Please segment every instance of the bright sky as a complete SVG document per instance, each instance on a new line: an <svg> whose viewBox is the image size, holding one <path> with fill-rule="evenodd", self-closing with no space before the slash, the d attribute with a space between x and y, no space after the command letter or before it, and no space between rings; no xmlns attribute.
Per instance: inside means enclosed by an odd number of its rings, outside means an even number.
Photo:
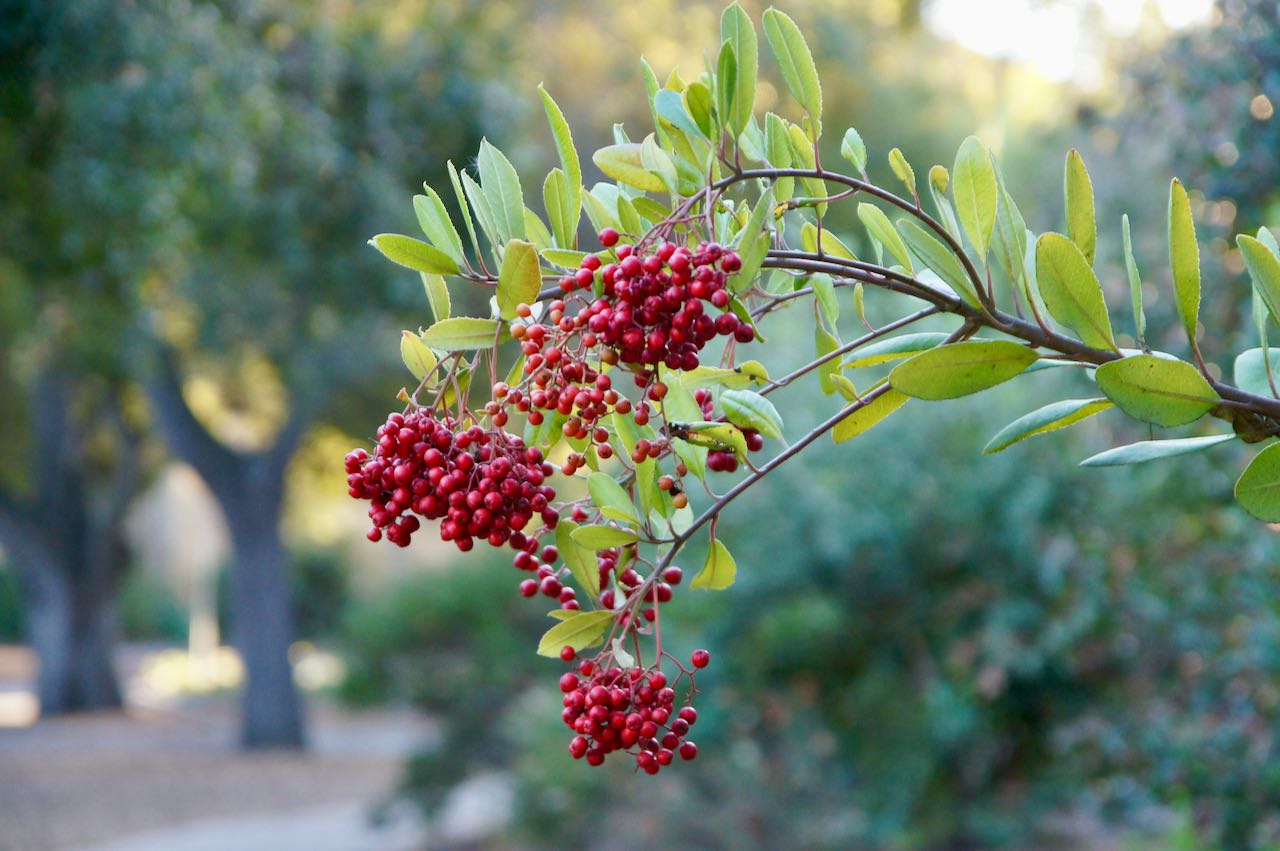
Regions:
<svg viewBox="0 0 1280 851"><path fill-rule="evenodd" d="M1097 85L1100 81L1100 43L1092 37L1101 24L1113 38L1131 35L1153 14L1171 29L1182 29L1209 21L1213 10L1213 0L1032 0L936 0L927 7L926 21L941 36L957 41L979 53L1028 63L1040 73L1053 80L1071 80L1086 86Z"/></svg>

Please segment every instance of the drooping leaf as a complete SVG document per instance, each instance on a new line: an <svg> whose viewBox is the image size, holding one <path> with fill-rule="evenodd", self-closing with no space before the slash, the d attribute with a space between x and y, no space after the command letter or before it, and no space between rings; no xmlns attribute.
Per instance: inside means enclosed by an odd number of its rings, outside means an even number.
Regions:
<svg viewBox="0 0 1280 851"><path fill-rule="evenodd" d="M953 170L952 181L958 219L965 233L981 258L985 258L989 247L998 205L997 183L989 152L975 136L969 136L962 143L958 151Z"/></svg>
<svg viewBox="0 0 1280 851"><path fill-rule="evenodd" d="M420 273L428 301L435 321L439 321L450 317L451 309L451 302L448 288L443 278L439 275L424 273Z"/></svg>
<svg viewBox="0 0 1280 851"><path fill-rule="evenodd" d="M1137 339L1141 345L1145 346L1146 319L1143 304L1141 281L1133 252L1128 215L1124 214L1122 218L1122 238L1126 269L1129 285Z"/></svg>
<svg viewBox="0 0 1280 851"><path fill-rule="evenodd" d="M1194 367L1183 361L1150 355L1134 355L1103 364L1094 372L1098 386L1123 412L1137 419L1165 427L1185 425L1201 417L1220 401L1215 391Z"/></svg>
<svg viewBox="0 0 1280 851"><path fill-rule="evenodd" d="M573 521L562 517L557 524L555 535L556 544L559 555L586 596L592 600L600 594L599 573L595 551L589 547L585 547L573 539L572 535L580 526Z"/></svg>
<svg viewBox="0 0 1280 851"><path fill-rule="evenodd" d="M607 146L593 153L593 161L605 175L621 183L646 191L663 192L666 188L661 178L645 168L641 154L641 145L634 143L626 143Z"/></svg>
<svg viewBox="0 0 1280 851"><path fill-rule="evenodd" d="M773 7L764 12L763 21L764 31L785 82L795 98L808 113L813 123L814 130L812 137L815 141L821 135L822 93L815 63L802 33L793 20L785 14Z"/></svg>
<svg viewBox="0 0 1280 851"><path fill-rule="evenodd" d="M1075 243L1061 234L1045 233L1037 240L1036 257L1037 280L1040 293L1050 314L1077 334L1083 342L1094 347L1116 349L1109 316L1101 286L1089 263Z"/></svg>
<svg viewBox="0 0 1280 851"><path fill-rule="evenodd" d="M809 277L809 282L813 290L822 315L833 327L838 320L840 311L833 280L830 275L823 273L815 273Z"/></svg>
<svg viewBox="0 0 1280 851"><path fill-rule="evenodd" d="M753 391L745 389L725 390L720 396L721 405L729 421L743 428L754 429L767 438L776 439L782 436L783 421L776 408L768 399Z"/></svg>
<svg viewBox="0 0 1280 851"><path fill-rule="evenodd" d="M1233 381L1238 388L1247 392L1263 396L1272 396L1271 384L1268 379L1266 361L1263 349L1259 347L1247 350L1238 355L1234 362ZM1280 348L1270 348L1267 354L1274 370L1280 363ZM1280 377L1276 377L1279 384Z"/></svg>
<svg viewBox="0 0 1280 851"><path fill-rule="evenodd" d="M445 275L458 273L458 267L450 257L442 251L427 243L410 237L396 234L378 234L368 242L392 262L424 273Z"/></svg>
<svg viewBox="0 0 1280 851"><path fill-rule="evenodd" d="M1007 381L1022 372L1038 357L1035 351L1021 344L1003 340L959 342L934 348L917 355L894 368L889 375L889 383L895 389L912 397L931 400L950 399L972 394Z"/></svg>
<svg viewBox="0 0 1280 851"><path fill-rule="evenodd" d="M1198 246L1189 198L1181 182L1175 178L1171 184L1169 206L1169 237L1170 261L1175 291L1175 303L1192 347L1196 348L1196 337L1201 290Z"/></svg>
<svg viewBox="0 0 1280 851"><path fill-rule="evenodd" d="M856 351L853 356L842 364L842 368L860 368L884 363L909 357L942 344L949 335L942 332L919 332L888 338L874 342Z"/></svg>
<svg viewBox="0 0 1280 851"><path fill-rule="evenodd" d="M846 130L841 146L841 154L860 173L864 173L867 161L867 152L865 143L854 127Z"/></svg>
<svg viewBox="0 0 1280 851"><path fill-rule="evenodd" d="M984 449L984 454L990 455L995 454L1025 439L1067 427L1112 407L1113 403L1106 399L1068 399L1048 405L1027 414L1011 423L995 435Z"/></svg>
<svg viewBox="0 0 1280 851"><path fill-rule="evenodd" d="M1064 193L1067 224L1067 234L1076 245L1091 267L1094 261L1096 248L1096 228L1093 187L1082 157L1077 149L1072 148L1067 155L1064 173Z"/></svg>
<svg viewBox="0 0 1280 851"><path fill-rule="evenodd" d="M540 656L558 658L565 647L571 647L576 652L601 642L615 614L610 611L575 611L565 616L542 636L537 651Z"/></svg>
<svg viewBox="0 0 1280 851"><path fill-rule="evenodd" d="M1143 441L1115 448L1099 453L1080 462L1080 466L1111 466L1130 465L1197 452L1237 439L1235 434L1224 434L1200 437Z"/></svg>
<svg viewBox="0 0 1280 851"><path fill-rule="evenodd" d="M910 250L923 265L935 273L963 299L972 306L979 307L980 302L973 284L961 263L948 247L913 220L904 218L897 221L897 228Z"/></svg>
<svg viewBox="0 0 1280 851"><path fill-rule="evenodd" d="M501 318L509 320L515 318L519 304L532 304L536 302L541 288L541 275L538 254L533 244L517 239L507 242L500 270L497 291L497 298Z"/></svg>
<svg viewBox="0 0 1280 851"><path fill-rule="evenodd" d="M499 333L505 334L502 323L497 320L465 317L455 317L438 321L421 334L423 342L435 349L443 351L456 351L489 348L499 339Z"/></svg>
<svg viewBox="0 0 1280 851"><path fill-rule="evenodd" d="M525 205L517 171L505 156L496 147L482 139L478 159L478 168L484 193L492 214L499 241L505 243L508 239L525 239L524 213Z"/></svg>
<svg viewBox="0 0 1280 851"><path fill-rule="evenodd" d="M435 370L438 360L433 351L423 342L419 335L411 331L406 330L402 332L401 349L402 360L411 373L421 382Z"/></svg>
<svg viewBox="0 0 1280 851"><path fill-rule="evenodd" d="M642 521L631 499L623 488L609 475L597 472L590 475L587 480L588 490L593 500L604 515L613 519L639 525Z"/></svg>
<svg viewBox="0 0 1280 851"><path fill-rule="evenodd" d="M865 432L886 418L904 405L910 399L906 394L890 387L870 401L855 410L837 423L832 432L833 441L837 443L849 440Z"/></svg>
<svg viewBox="0 0 1280 851"><path fill-rule="evenodd" d="M441 199L432 188L424 184L425 195L415 195L413 200L415 212L422 230L432 244L443 251L459 266L463 264L465 258L460 238Z"/></svg>
<svg viewBox="0 0 1280 851"><path fill-rule="evenodd" d="M906 245L893 226L888 217L879 207L866 202L859 202L856 213L870 235L886 249L911 275L914 271Z"/></svg>
<svg viewBox="0 0 1280 851"><path fill-rule="evenodd" d="M725 9L721 17L721 41L731 45L736 62L736 77L733 93L725 119L735 135L743 132L752 118L758 68L758 42L751 18L735 1Z"/></svg>
<svg viewBox="0 0 1280 851"><path fill-rule="evenodd" d="M722 590L731 586L736 578L736 563L729 551L718 539L712 537L706 561L702 569L691 583L691 588L705 590Z"/></svg>
<svg viewBox="0 0 1280 851"><path fill-rule="evenodd" d="M632 531L610 526L600 526L582 526L571 532L572 540L582 547L595 552L638 542L638 536ZM606 475L602 473L592 473L591 475Z"/></svg>
<svg viewBox="0 0 1280 851"><path fill-rule="evenodd" d="M1244 509L1258 519L1270 523L1280 522L1280 443L1273 443L1257 454L1243 472L1235 485L1235 497Z"/></svg>

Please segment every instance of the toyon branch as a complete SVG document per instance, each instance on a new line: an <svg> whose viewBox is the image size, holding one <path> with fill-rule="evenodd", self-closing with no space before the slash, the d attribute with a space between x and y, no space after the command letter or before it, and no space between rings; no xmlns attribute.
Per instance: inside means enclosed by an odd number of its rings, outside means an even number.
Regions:
<svg viewBox="0 0 1280 851"><path fill-rule="evenodd" d="M1275 238L1266 230L1237 238L1250 274L1258 346L1237 356L1231 384L1216 378L1199 350L1200 269L1191 204L1178 180L1170 185L1169 265L1179 319L1187 335L1187 357L1148 349L1141 283L1125 220L1121 235L1137 349L1120 348L1094 263L1098 239L1090 178L1077 152L1067 156L1065 232L1030 233L991 155L975 136L963 141L951 169L936 164L927 173L928 213L913 169L898 148L887 152L888 167L905 196L869 180L867 150L855 129L846 130L839 149L856 177L821 165L822 95L816 67L795 22L774 8L764 13L763 31L802 120L753 113L757 43L755 25L736 3L726 10L717 71L648 92L656 126L637 143L622 132L591 159L609 181L586 187L570 128L549 92L539 90L560 162L540 184L545 219L530 208L519 175L504 155L485 140L477 157L479 181L451 167L450 205L430 186L413 201L425 239L385 233L370 241L387 259L420 273L435 322L401 336L401 354L413 378L367 448L346 456L349 494L368 503L369 539L403 547L428 530L467 553L478 544L511 549L520 593L554 605L537 651L571 666L559 680L571 756L599 766L611 754L625 754L646 774L698 754L692 735L697 673L711 661L706 649L676 656L663 644L660 613L683 581L687 545L706 549L691 589L721 590L734 584L738 564L715 530L721 513L740 495L828 434L839 443L859 436L916 399L915 405L979 393L1028 373L1075 366L1084 395L1031 411L992 437L987 455L1108 411L1164 428L1193 427L1190 433L1118 447L1081 462L1085 465L1127 464L1203 451L1227 442L1264 443L1236 483L1242 508L1268 523L1280 520L1280 408L1267 332L1280 310L1280 265ZM816 425L789 440L775 393L810 381L833 400ZM490 316L450 316L449 280L493 290ZM823 226L828 209L852 204L862 230L841 236ZM770 375L770 355L808 346L814 357L777 379ZM577 241L584 213L595 234L587 245ZM1196 425L1217 418L1230 430ZM802 321L774 322L789 311Z"/></svg>

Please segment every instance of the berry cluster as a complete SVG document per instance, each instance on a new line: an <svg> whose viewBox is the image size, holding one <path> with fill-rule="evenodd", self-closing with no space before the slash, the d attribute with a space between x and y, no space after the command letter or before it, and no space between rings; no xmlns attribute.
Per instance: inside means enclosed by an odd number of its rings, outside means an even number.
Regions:
<svg viewBox="0 0 1280 851"><path fill-rule="evenodd" d="M619 750L633 754L637 767L649 774L655 774L672 763L677 752L684 761L696 759L698 746L685 737L697 720L697 711L690 705L674 710L675 692L660 669L601 667L591 660L580 663L577 673L566 673L560 679L560 689L564 693L562 719L576 734L569 744L569 752L576 759L585 759L592 767L603 764L608 754ZM694 667L704 667L710 660L705 649L693 654Z"/></svg>
<svg viewBox="0 0 1280 851"><path fill-rule="evenodd" d="M496 547L508 543L528 555L538 551L538 538L522 532L537 517L543 530L555 527L559 514L550 504L556 493L546 482L553 470L536 447L526 447L521 439L496 427L486 430L475 424L465 429L452 415L438 418L421 409L406 414L392 413L377 431L377 443L372 457L363 448L352 451L345 460L350 496L371 502L369 515L373 523L367 537L372 541L386 539L404 548L421 525L418 516L440 520L440 539L453 542L461 552L471 550L477 537Z"/></svg>
<svg viewBox="0 0 1280 851"><path fill-rule="evenodd" d="M729 306L731 296L726 287L728 276L741 268L740 256L714 242L700 244L693 250L664 241L645 253L634 245L618 245L618 233L607 228L598 235L603 246L613 249L618 262L602 266L599 258L590 254L573 275L563 277L559 286L564 293L587 291L599 294L583 306L571 322L587 329L582 342L589 349L599 344L612 352L618 362L651 367L661 362L671 369L693 370L699 365L698 352L717 335L731 335L742 344L754 340L755 329L728 312L713 318L704 311L706 302L722 311Z"/></svg>

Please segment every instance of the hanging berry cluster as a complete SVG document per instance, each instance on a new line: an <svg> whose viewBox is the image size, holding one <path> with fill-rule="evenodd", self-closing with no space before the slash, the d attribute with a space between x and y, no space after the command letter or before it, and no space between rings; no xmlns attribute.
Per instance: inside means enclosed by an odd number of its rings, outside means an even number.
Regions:
<svg viewBox="0 0 1280 851"><path fill-rule="evenodd" d="M464 429L450 414L438 418L426 410L392 413L379 429L373 456L359 448L345 456L349 496L370 502L369 515L373 524L366 537L375 542L384 538L404 548L421 525L418 517L439 521L440 539L453 542L463 553L472 549L477 538L497 547L509 542L526 555L538 549L538 535L528 536L522 532L536 518L541 532L554 529L559 514L551 505L556 492L546 481L553 471L537 447L526 447L522 439L496 428L485 429L476 424Z"/></svg>

